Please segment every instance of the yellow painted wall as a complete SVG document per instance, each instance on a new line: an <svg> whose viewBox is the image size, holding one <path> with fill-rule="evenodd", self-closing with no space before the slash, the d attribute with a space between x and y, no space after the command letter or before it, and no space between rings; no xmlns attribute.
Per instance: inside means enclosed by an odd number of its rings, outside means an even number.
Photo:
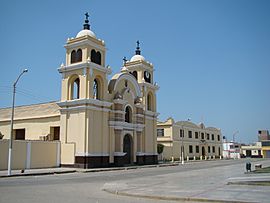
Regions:
<svg viewBox="0 0 270 203"><path fill-rule="evenodd" d="M43 136L45 136L49 134L50 134L50 127L60 126L60 116L53 116L55 117L37 118L19 120L15 120L14 123L13 129L20 129L25 128L25 139L28 140L37 140L41 139L38 137ZM2 134L4 134L3 140L4 139L9 139L10 137L10 122L1 122L1 124L0 129Z"/></svg>
<svg viewBox="0 0 270 203"><path fill-rule="evenodd" d="M7 169L8 165L8 150L9 146L8 141L10 140L0 140L0 170L2 170Z"/></svg>
<svg viewBox="0 0 270 203"><path fill-rule="evenodd" d="M72 164L70 165L74 164L75 160L75 144L69 143L71 144L61 144L61 164Z"/></svg>
<svg viewBox="0 0 270 203"><path fill-rule="evenodd" d="M84 125L85 117L85 113L80 111L72 111L68 114L67 127L67 143L76 143L76 151L79 152L84 152L85 150L85 143L84 145L85 139L85 132L84 134L85 127L84 129L85 123Z"/></svg>
<svg viewBox="0 0 270 203"><path fill-rule="evenodd" d="M147 119L146 117L145 122L145 152L153 154L153 153L157 153L157 148L156 131L156 121L152 119Z"/></svg>
<svg viewBox="0 0 270 203"><path fill-rule="evenodd" d="M57 167L57 149L59 142L33 141L28 141L15 140L13 141L12 156L12 169L26 169L27 167L27 147L30 146L26 143L31 143L30 164L30 168L40 168L53 167ZM9 140L0 140L0 170L5 170L7 169L8 161L8 154Z"/></svg>
<svg viewBox="0 0 270 203"><path fill-rule="evenodd" d="M41 168L52 167L56 167L57 159L57 149L59 142L44 142L38 141L40 142L32 142L31 145L31 168Z"/></svg>

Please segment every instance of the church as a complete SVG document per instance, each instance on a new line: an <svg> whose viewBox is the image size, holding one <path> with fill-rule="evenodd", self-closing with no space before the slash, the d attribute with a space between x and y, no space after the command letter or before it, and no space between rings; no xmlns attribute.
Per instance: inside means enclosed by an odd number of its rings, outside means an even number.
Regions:
<svg viewBox="0 0 270 203"><path fill-rule="evenodd" d="M66 62L57 69L62 76L61 83L61 101L17 107L15 109L13 139L18 140L59 140L61 144L61 165L66 166L88 168L98 167L119 166L131 164L157 164L157 152L156 127L157 119L156 92L159 88L154 81L154 66L141 55L140 45L138 41L135 54L129 61L125 59L120 72L112 76L110 80L106 79L112 72L110 67L106 65L106 49L104 41L97 38L95 34L90 28L88 13L82 29L74 38L69 38L65 44L66 54ZM11 108L1 108L0 113L0 131L4 139L9 139Z"/></svg>

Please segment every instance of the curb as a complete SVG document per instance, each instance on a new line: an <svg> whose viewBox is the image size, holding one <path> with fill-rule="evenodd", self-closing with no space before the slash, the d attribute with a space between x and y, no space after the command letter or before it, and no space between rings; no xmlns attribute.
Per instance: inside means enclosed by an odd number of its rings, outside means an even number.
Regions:
<svg viewBox="0 0 270 203"><path fill-rule="evenodd" d="M245 201L229 200L211 199L202 198L184 197L166 196L158 196L146 195L136 194L132 194L125 192L113 191L106 189L102 189L102 190L111 194L113 194L123 196L134 197L150 199L157 200L177 201L184 201L207 202L224 203L253 203L255 202Z"/></svg>
<svg viewBox="0 0 270 203"><path fill-rule="evenodd" d="M24 173L19 173L10 175L0 175L0 178L20 177L27 176L33 176L52 175L59 174L76 173L88 173L101 172L114 171L127 170L131 170L143 168L154 168L163 167L176 166L180 165L177 163L172 163L168 164L164 164L150 165L134 166L126 167L110 168L106 168L88 169L77 169L65 171L58 171L42 172Z"/></svg>
<svg viewBox="0 0 270 203"><path fill-rule="evenodd" d="M111 168L103 168L91 169L87 169L77 170L77 172L82 173L100 172L112 171L127 170L131 170L145 168L154 168L163 167L176 166L180 165L177 163L173 163L175 164L164 164L150 165L134 166L125 167Z"/></svg>
<svg viewBox="0 0 270 203"><path fill-rule="evenodd" d="M50 175L61 174L74 173L77 171L75 170L71 170L69 171L59 171L47 172L43 172L37 173L39 172L33 173L23 173L19 174L5 175L0 175L0 178L7 178L14 177L29 176L35 176Z"/></svg>

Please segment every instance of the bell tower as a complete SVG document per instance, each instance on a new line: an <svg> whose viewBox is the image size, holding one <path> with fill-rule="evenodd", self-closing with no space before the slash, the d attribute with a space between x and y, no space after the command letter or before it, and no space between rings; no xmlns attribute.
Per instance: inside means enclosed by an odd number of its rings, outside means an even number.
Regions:
<svg viewBox="0 0 270 203"><path fill-rule="evenodd" d="M88 12L86 13L83 28L74 38L69 38L65 44L66 52L66 62L60 66L58 70L62 77L62 85L61 100L58 104L60 108L60 121L61 123L60 138L62 145L62 150L69 152L61 154L64 156L69 153L75 155L72 159L66 157L61 157L62 160L67 160L63 164L73 165L86 168L91 167L96 167L95 163L101 165L104 163L107 164L108 158L101 153L99 149L107 148L102 140L107 139L107 128L108 114L111 104L108 100L108 92L107 94L108 85L107 76L111 73L111 69L105 66L105 62L106 50L104 41L97 38L95 34L90 28Z"/></svg>
<svg viewBox="0 0 270 203"><path fill-rule="evenodd" d="M135 51L135 55L129 60L131 61L126 61L124 62L124 66L123 68L125 69L136 78L141 88L143 97L143 101L144 107L146 111L156 112L156 92L159 88L157 84L155 83L154 82L154 69L153 64L147 61L146 60L141 54L140 46L140 42L138 40L137 42L137 46Z"/></svg>
<svg viewBox="0 0 270 203"><path fill-rule="evenodd" d="M154 81L154 69L153 64L145 60L145 59L141 54L140 46L140 42L137 40L137 46L135 51L135 55L129 61L125 61L122 70L128 72L133 75L136 79L140 87L141 91L143 108L144 112L144 121L145 127L142 136L143 144L142 148L145 153L145 161L147 164L147 159L156 159L157 155L156 142L156 128L157 116L158 116L156 103L156 92L159 88L157 84Z"/></svg>
<svg viewBox="0 0 270 203"><path fill-rule="evenodd" d="M101 100L106 99L106 93L107 75L111 73L111 69L105 67L105 59L106 53L105 42L102 40L97 38L94 32L90 28L89 19L89 15L87 12L85 15L85 21L83 25L83 29L77 34L75 38L68 38L65 46L66 50L66 65L62 64L58 70L62 75L62 88L61 101L65 101L81 99L87 99L92 98Z"/></svg>

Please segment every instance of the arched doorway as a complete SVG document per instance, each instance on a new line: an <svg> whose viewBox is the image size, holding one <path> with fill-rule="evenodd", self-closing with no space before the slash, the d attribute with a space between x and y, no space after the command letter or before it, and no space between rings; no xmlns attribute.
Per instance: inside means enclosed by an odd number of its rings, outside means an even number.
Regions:
<svg viewBox="0 0 270 203"><path fill-rule="evenodd" d="M202 150L202 157L205 157L205 147L203 145Z"/></svg>
<svg viewBox="0 0 270 203"><path fill-rule="evenodd" d="M132 139L130 135L126 134L124 137L123 144L123 152L126 153L124 157L124 164L131 164L132 162Z"/></svg>

